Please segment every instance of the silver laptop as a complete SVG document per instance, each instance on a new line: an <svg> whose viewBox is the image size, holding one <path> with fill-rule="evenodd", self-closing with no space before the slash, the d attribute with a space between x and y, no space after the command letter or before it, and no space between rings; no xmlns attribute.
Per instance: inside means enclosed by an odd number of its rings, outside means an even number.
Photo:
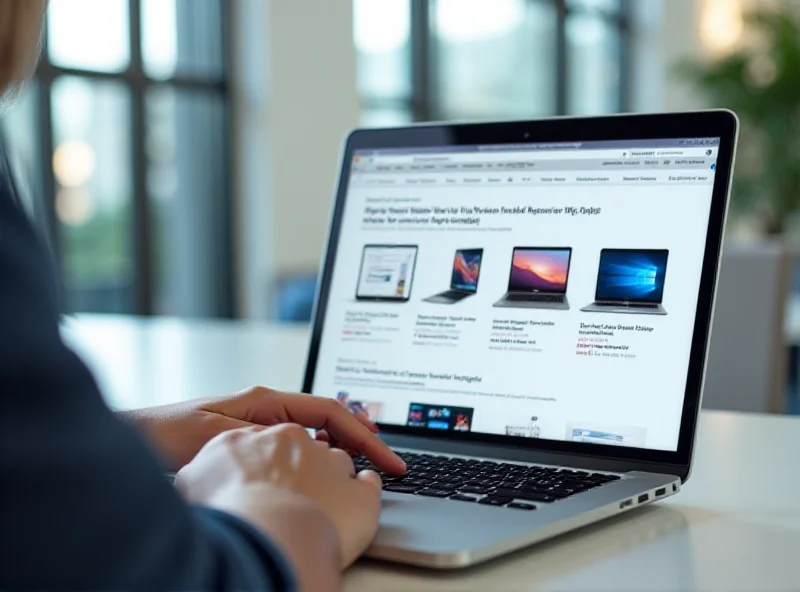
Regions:
<svg viewBox="0 0 800 592"><path fill-rule="evenodd" d="M690 113L472 124L440 124L354 132L347 138L314 316L304 390L366 411L380 426L383 439L407 460L406 476L385 475L380 529L368 552L369 557L442 569L472 565L675 495L690 475L738 125L735 115L725 110ZM353 301L363 247L375 243L417 246L415 282L425 295L434 293L454 251L466 243L481 250L481 291L453 308L433 308L418 298L392 303ZM518 269L509 284L523 294L550 292L565 296L568 273L570 297L595 303L592 315L578 308L554 310L545 307L495 306L489 287L507 283L509 255ZM668 316L621 316L641 303L669 308ZM570 245L567 254L563 248L519 247L527 245ZM665 292L666 256L669 252L669 292ZM365 459L355 459L358 469L369 466Z"/></svg>
<svg viewBox="0 0 800 592"><path fill-rule="evenodd" d="M493 305L496 307L552 309L550 310L570 310L566 294L572 249L567 247L560 248L542 247L514 247L507 291L501 299Z"/></svg>
<svg viewBox="0 0 800 592"><path fill-rule="evenodd" d="M662 315L668 314L662 304L669 251L665 249L604 249L600 255L595 301L581 310L587 312Z"/></svg>

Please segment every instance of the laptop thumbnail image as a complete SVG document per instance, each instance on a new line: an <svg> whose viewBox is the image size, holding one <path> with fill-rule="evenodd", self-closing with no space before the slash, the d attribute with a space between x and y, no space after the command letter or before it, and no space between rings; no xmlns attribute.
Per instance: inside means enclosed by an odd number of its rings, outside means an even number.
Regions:
<svg viewBox="0 0 800 592"><path fill-rule="evenodd" d="M478 284L483 254L483 249L462 249L456 251L452 268L450 289L424 299L425 302L443 304L454 304L477 293Z"/></svg>
<svg viewBox="0 0 800 592"><path fill-rule="evenodd" d="M612 249L605 249L601 251L595 298L595 302L580 310L587 312L601 312L658 315L667 315L666 311L662 305L668 254L668 250Z"/></svg>
<svg viewBox="0 0 800 592"><path fill-rule="evenodd" d="M572 249L568 247L515 247L513 253L507 293L493 305L497 307L528 308L562 310L569 310L569 304L566 296Z"/></svg>

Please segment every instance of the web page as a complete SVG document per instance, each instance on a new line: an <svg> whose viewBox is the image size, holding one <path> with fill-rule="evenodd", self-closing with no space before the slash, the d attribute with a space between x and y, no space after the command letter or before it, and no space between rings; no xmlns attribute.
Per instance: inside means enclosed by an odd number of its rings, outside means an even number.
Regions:
<svg viewBox="0 0 800 592"><path fill-rule="evenodd" d="M353 161L312 391L368 413L374 421L423 429L470 432L671 450L677 447L716 166L719 139L693 139L683 146L673 139L624 144L484 151L479 147L425 151L392 150L357 153Z"/></svg>

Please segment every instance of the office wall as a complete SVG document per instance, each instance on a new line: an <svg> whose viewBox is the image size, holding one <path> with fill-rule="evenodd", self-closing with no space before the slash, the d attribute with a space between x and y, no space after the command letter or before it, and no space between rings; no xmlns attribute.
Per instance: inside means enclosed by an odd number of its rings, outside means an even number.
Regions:
<svg viewBox="0 0 800 592"><path fill-rule="evenodd" d="M359 123L359 107L355 78L356 58L352 38L352 3L348 1L310 0L271 0L269 13L271 49L269 86L268 137L271 144L274 228L275 265L278 272L307 268L316 269L328 220L341 143L344 134Z"/></svg>
<svg viewBox="0 0 800 592"><path fill-rule="evenodd" d="M239 312L245 317L264 317L267 313L274 282L280 274L317 269L327 228L342 137L358 124L360 113L356 84L356 57L352 39L352 2L345 0L239 0L238 5L236 56L237 119L238 241Z"/></svg>

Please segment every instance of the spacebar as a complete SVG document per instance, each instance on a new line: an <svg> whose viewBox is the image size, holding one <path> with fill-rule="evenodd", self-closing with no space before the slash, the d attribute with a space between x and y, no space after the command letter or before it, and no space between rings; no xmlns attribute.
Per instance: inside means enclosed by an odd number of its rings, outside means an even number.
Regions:
<svg viewBox="0 0 800 592"><path fill-rule="evenodd" d="M540 502L546 503L555 501L558 497L552 495L530 491L511 489L496 489L493 495L498 496L507 497L529 501Z"/></svg>

